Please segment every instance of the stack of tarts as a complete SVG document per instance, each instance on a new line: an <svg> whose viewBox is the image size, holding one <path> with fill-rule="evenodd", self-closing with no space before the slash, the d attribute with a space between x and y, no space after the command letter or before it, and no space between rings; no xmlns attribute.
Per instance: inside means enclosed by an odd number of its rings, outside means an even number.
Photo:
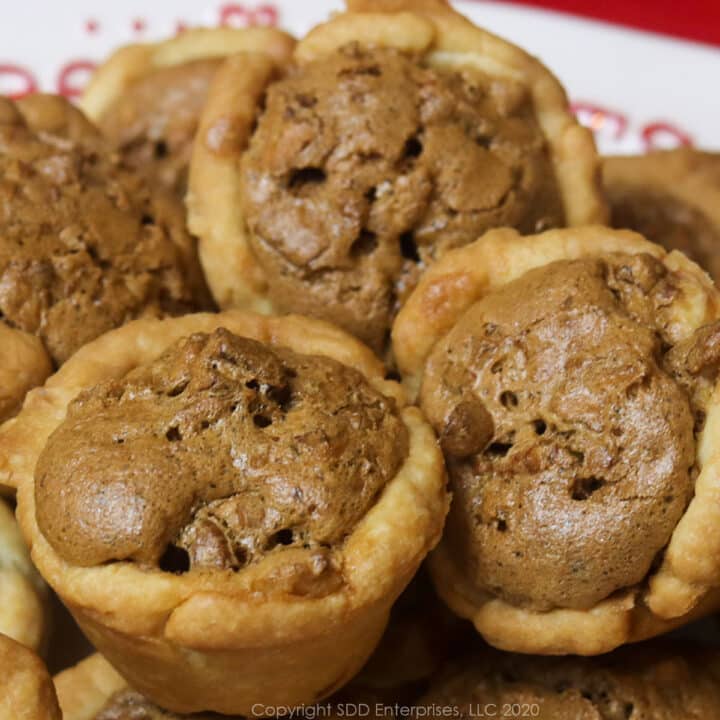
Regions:
<svg viewBox="0 0 720 720"><path fill-rule="evenodd" d="M718 158L689 150L636 158L598 159L590 133L575 122L560 83L535 58L466 21L441 0L348 0L347 9L297 41L276 29L191 30L167 42L122 48L99 69L79 110L52 96L0 101L0 460L0 484L11 506L0 505L0 706L3 718L105 720L270 716L323 702L330 717L346 717L348 704L443 716L471 717L482 707L527 707L532 718L710 718L720 705L720 654L713 649L651 639L720 609L720 397L716 388L720 356L720 254ZM51 680L39 657L51 643L47 585L57 594L98 652Z"/></svg>

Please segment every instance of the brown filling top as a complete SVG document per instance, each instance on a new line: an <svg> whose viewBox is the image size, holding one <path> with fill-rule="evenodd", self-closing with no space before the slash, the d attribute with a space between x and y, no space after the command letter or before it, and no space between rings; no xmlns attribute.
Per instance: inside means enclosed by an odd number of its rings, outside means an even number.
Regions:
<svg viewBox="0 0 720 720"><path fill-rule="evenodd" d="M408 452L408 435L393 400L382 395L357 371L326 357L305 356L242 338L221 329L210 335L197 334L173 346L158 360L81 394L69 407L68 416L49 439L36 468L36 499L39 528L66 561L85 566L123 560L174 571L217 568L239 570L279 550L285 551L285 565L297 564L298 576L276 580L289 583L291 592L308 593L302 583L335 582L332 552L349 535L399 469Z"/></svg>
<svg viewBox="0 0 720 720"><path fill-rule="evenodd" d="M669 194L630 186L617 186L608 189L608 196L611 206L613 227L626 228L637 231L653 242L660 244L669 250L679 250L696 262L708 272L716 283L720 282L720 231L701 210Z"/></svg>
<svg viewBox="0 0 720 720"><path fill-rule="evenodd" d="M540 720L673 720L680 718L713 716L720 702L720 687L709 668L710 661L717 664L717 656L695 647L685 655L675 653L669 648L651 646L646 650L629 649L599 658L533 658L525 656L496 653L466 661L448 673L417 703L422 706L434 705L456 709L452 717L463 719L478 717L478 708L508 705L529 706Z"/></svg>
<svg viewBox="0 0 720 720"><path fill-rule="evenodd" d="M449 249L467 244L491 227L512 226L526 233L564 224L564 214L546 142L536 121L529 91L514 81L490 77L470 69L454 72L430 69L392 49L364 50L351 46L299 69L269 89L266 106L243 162L243 200L253 250L268 276L271 296L279 307L330 319L379 349L397 309L409 293L424 267Z"/></svg>
<svg viewBox="0 0 720 720"><path fill-rule="evenodd" d="M677 292L674 275L659 261L647 255L609 255L603 258L556 262L532 271L476 303L432 353L421 392L421 403L439 434L446 454L454 495L446 535L469 580L478 587L517 605L545 611L554 607L588 608L618 590L643 581L692 498L696 469L694 432L702 428L704 404L717 370L720 323L700 329L688 340L673 347L663 328Z"/></svg>
<svg viewBox="0 0 720 720"><path fill-rule="evenodd" d="M194 247L185 229L183 208L171 196L151 191L138 176L119 165L105 150L94 128L84 120L79 124L77 111L68 109L75 123L71 137L32 130L10 101L0 99L0 319L10 326L40 336L56 364L64 362L76 349L107 331L143 314L183 313L194 309L189 266ZM193 272L200 273L196 261ZM40 101L33 108L42 109Z"/></svg>
<svg viewBox="0 0 720 720"><path fill-rule="evenodd" d="M182 198L187 190L188 169L194 138L210 84L221 61L217 59L206 59L158 69L132 83L108 109L100 121L100 128L119 150L127 164L152 175Z"/></svg>

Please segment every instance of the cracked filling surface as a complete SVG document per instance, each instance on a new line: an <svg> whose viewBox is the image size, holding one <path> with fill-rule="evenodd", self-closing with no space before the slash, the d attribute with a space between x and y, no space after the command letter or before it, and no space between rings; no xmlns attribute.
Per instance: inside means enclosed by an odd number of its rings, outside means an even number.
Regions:
<svg viewBox="0 0 720 720"><path fill-rule="evenodd" d="M186 232L183 208L170 196L152 191L140 177L119 165L103 145L95 128L68 105L66 112L70 131L66 136L33 129L10 100L0 99L0 319L9 326L39 336L55 363L60 364L82 346L107 331L143 315L183 314L196 308L191 276L200 272L196 260L191 268L194 245ZM56 99L33 98L32 113L42 113L45 107L49 123L57 109Z"/></svg>
<svg viewBox="0 0 720 720"><path fill-rule="evenodd" d="M396 475L408 453L408 434L394 402L373 388L361 373L326 357L303 355L236 336L221 328L211 334L196 334L173 345L160 359L82 393L70 406L67 417L49 439L36 468L36 509L39 528L60 556L74 565L89 566L128 560L150 568L179 572L198 569L240 570L281 551L285 554L271 586L300 594L330 592L342 578L333 553L372 507L385 485Z"/></svg>
<svg viewBox="0 0 720 720"><path fill-rule="evenodd" d="M529 90L514 80L487 76L474 69L451 71L423 67L417 60L390 49L363 50L354 45L295 70L268 90L265 107L242 163L242 195L252 250L267 275L271 298L278 307L331 320L380 350L395 314L415 285L422 270L447 250L473 241L490 228L508 225L528 234L564 224L564 213L546 141L537 123Z"/></svg>
<svg viewBox="0 0 720 720"><path fill-rule="evenodd" d="M465 576L477 588L517 606L543 611L558 607L587 609L619 590L642 582L659 557L693 495L696 473L696 434L701 428L720 357L720 324L708 325L673 347L665 328L670 326L668 311L679 291L673 273L651 255L616 255L555 263L533 270L474 304L433 351L426 368L420 402L438 432L446 456L454 496L445 536Z"/></svg>
<svg viewBox="0 0 720 720"><path fill-rule="evenodd" d="M129 166L152 175L182 198L187 189L188 170L193 142L210 85L217 69L222 61L218 59L205 59L157 69L130 84L103 115L98 124L102 131L118 149Z"/></svg>
<svg viewBox="0 0 720 720"><path fill-rule="evenodd" d="M667 649L651 645L647 650L634 648L598 658L531 658L518 655L492 653L474 660L468 660L436 682L434 687L417 703L421 706L455 707L454 717L462 719L477 717L478 708L525 707L541 720L675 720L682 718L713 716L720 701L720 690L717 683L717 658L702 649L694 648L682 655Z"/></svg>

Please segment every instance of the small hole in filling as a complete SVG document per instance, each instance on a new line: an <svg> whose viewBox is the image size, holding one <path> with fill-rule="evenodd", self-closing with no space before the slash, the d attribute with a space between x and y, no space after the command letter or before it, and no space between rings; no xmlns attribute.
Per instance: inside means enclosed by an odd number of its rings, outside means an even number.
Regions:
<svg viewBox="0 0 720 720"><path fill-rule="evenodd" d="M289 546L293 544L295 538L293 530L286 528L278 531L270 538L269 543L270 547L274 547L278 545L285 546Z"/></svg>
<svg viewBox="0 0 720 720"><path fill-rule="evenodd" d="M295 101L302 107L307 108L311 108L317 105L317 98L311 95L303 93L298 93L295 97Z"/></svg>
<svg viewBox="0 0 720 720"><path fill-rule="evenodd" d="M265 415L261 414L253 415L253 421L255 425L259 428L266 428L272 424L272 419Z"/></svg>
<svg viewBox="0 0 720 720"><path fill-rule="evenodd" d="M249 559L247 549L241 546L234 546L233 552L236 562L236 570L240 569L247 565Z"/></svg>
<svg viewBox="0 0 720 720"><path fill-rule="evenodd" d="M539 436L544 435L547 429L547 425L545 421L541 419L533 420L533 425L535 433Z"/></svg>
<svg viewBox="0 0 720 720"><path fill-rule="evenodd" d="M168 391L167 396L170 397L177 397L183 393L187 388L190 382L184 381Z"/></svg>
<svg viewBox="0 0 720 720"><path fill-rule="evenodd" d="M180 431L178 426L173 426L167 430L166 435L166 439L171 442L177 442L182 440L182 434Z"/></svg>
<svg viewBox="0 0 720 720"><path fill-rule="evenodd" d="M351 257L357 257L371 254L377 249L378 245L377 235L370 231L363 229L358 237L351 246L350 251Z"/></svg>
<svg viewBox="0 0 720 720"><path fill-rule="evenodd" d="M381 77L382 75L382 71L380 66L375 64L371 64L356 68L351 74L360 76Z"/></svg>
<svg viewBox="0 0 720 720"><path fill-rule="evenodd" d="M496 529L500 532L506 532L507 530L507 523L504 519L500 518L497 518L496 521L495 526L496 524Z"/></svg>
<svg viewBox="0 0 720 720"><path fill-rule="evenodd" d="M513 446L511 443L506 443L496 442L491 444L490 444L486 450L487 454L496 456L501 457L505 457L509 452Z"/></svg>
<svg viewBox="0 0 720 720"><path fill-rule="evenodd" d="M585 501L604 486L605 481L599 478L593 477L588 478L577 478L573 484L571 495L573 500L580 501Z"/></svg>
<svg viewBox="0 0 720 720"><path fill-rule="evenodd" d="M413 262L417 263L421 260L416 242L412 232L405 232L400 236L399 240L402 257Z"/></svg>
<svg viewBox="0 0 720 720"><path fill-rule="evenodd" d="M177 574L182 574L190 571L190 560L188 552L184 549L170 543L159 562L159 566L162 571Z"/></svg>
<svg viewBox="0 0 720 720"><path fill-rule="evenodd" d="M288 183L290 189L295 189L307 185L318 184L324 182L327 176L324 170L320 168L309 167L292 170Z"/></svg>
<svg viewBox="0 0 720 720"><path fill-rule="evenodd" d="M156 142L154 148L154 153L156 158L161 159L167 157L169 150L166 142L161 140Z"/></svg>
<svg viewBox="0 0 720 720"><path fill-rule="evenodd" d="M279 405L280 409L285 412L291 407L293 400L291 386L285 385L286 386L272 387L268 393L268 397Z"/></svg>
<svg viewBox="0 0 720 720"><path fill-rule="evenodd" d="M500 401L503 406L508 409L517 407L519 403L517 395L511 391L503 391L500 396Z"/></svg>
<svg viewBox="0 0 720 720"><path fill-rule="evenodd" d="M151 225L155 223L155 219L153 215L148 213L146 213L142 215L141 219L141 223L144 225Z"/></svg>
<svg viewBox="0 0 720 720"><path fill-rule="evenodd" d="M422 142L416 137L411 137L406 141L404 149L404 156L409 158L413 158L418 157L422 154L423 148Z"/></svg>

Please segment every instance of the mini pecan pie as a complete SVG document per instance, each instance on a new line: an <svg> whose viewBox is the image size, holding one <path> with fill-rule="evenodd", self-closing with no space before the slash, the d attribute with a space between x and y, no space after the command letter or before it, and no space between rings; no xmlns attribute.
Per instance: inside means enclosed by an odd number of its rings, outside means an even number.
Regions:
<svg viewBox="0 0 720 720"><path fill-rule="evenodd" d="M139 315L180 314L208 301L192 240L186 231L182 204L164 192L152 189L137 175L118 164L101 139L96 129L64 99L50 96L31 96L16 103L0 98L0 369L0 420L15 413L27 390L43 381L54 365L59 365L85 343Z"/></svg>
<svg viewBox="0 0 720 720"><path fill-rule="evenodd" d="M524 232L604 220L604 209L597 186L595 152L591 136L570 116L563 88L544 67L517 48L470 24L441 0L394 2L349 2L349 11L312 30L296 47L293 65L277 67L268 57L228 59L216 75L203 114L193 155L188 202L191 229L200 237L202 259L214 296L222 307L249 303L258 310L299 311L335 322L379 350L384 349L391 322L424 269L451 248L465 245L490 228L510 225Z"/></svg>
<svg viewBox="0 0 720 720"><path fill-rule="evenodd" d="M419 708L450 708L454 717L464 720L478 717L481 710L489 717L502 708L516 708L526 716L547 720L675 720L715 717L720 706L720 659L717 652L702 647L650 643L643 646L619 651L601 658L541 658L488 652L466 659L446 671L418 703Z"/></svg>
<svg viewBox="0 0 720 720"><path fill-rule="evenodd" d="M52 681L42 661L29 649L4 635L0 634L0 717L9 720L61 720L61 715Z"/></svg>
<svg viewBox="0 0 720 720"><path fill-rule="evenodd" d="M443 461L432 432L416 408L405 407L400 386L384 379L384 368L368 349L335 327L296 316L277 318L234 312L174 319L136 321L87 345L26 400L23 410L0 434L0 467L18 491L19 519L33 546L34 561L89 637L132 686L158 705L180 712L208 711L249 715L254 704L296 704L323 699L355 675L375 647L387 623L389 609L440 535L447 507Z"/></svg>
<svg viewBox="0 0 720 720"><path fill-rule="evenodd" d="M720 564L720 511L713 499L720 485L713 441L720 419L715 385L720 354L720 295L700 268L678 252L669 253L631 232L588 228L521 237L512 230L491 231L473 245L450 253L427 273L399 316L393 334L395 357L441 439L454 497L442 544L430 561L437 589L454 611L472 620L489 641L505 649L530 652L593 654L683 623L716 604Z"/></svg>
<svg viewBox="0 0 720 720"><path fill-rule="evenodd" d="M717 284L720 279L720 155L686 148L669 151L656 151L643 156L621 156L604 158L603 175L614 227L632 229L669 250L680 250L706 270Z"/></svg>
<svg viewBox="0 0 720 720"><path fill-rule="evenodd" d="M184 196L187 185L187 171L194 137L210 83L222 59L236 53L261 52L281 62L289 58L293 47L293 38L278 30L267 28L204 28L187 30L174 38L157 43L132 45L120 48L97 70L83 97L81 106L117 148L128 165L149 174L180 196Z"/></svg>
<svg viewBox="0 0 720 720"><path fill-rule="evenodd" d="M346 716L350 707L374 709L376 704L391 707L397 703L412 704L428 689L433 678L445 664L451 652L457 652L463 645L459 635L466 635L464 625L446 609L434 594L425 573L421 571L393 606L389 623L380 643L363 670L344 687L330 698L319 703L326 717L336 720ZM54 680L64 720L181 720L188 716L161 709L138 692L128 687L126 682L102 656L96 654L59 674ZM193 720L221 720L218 714L192 714Z"/></svg>

